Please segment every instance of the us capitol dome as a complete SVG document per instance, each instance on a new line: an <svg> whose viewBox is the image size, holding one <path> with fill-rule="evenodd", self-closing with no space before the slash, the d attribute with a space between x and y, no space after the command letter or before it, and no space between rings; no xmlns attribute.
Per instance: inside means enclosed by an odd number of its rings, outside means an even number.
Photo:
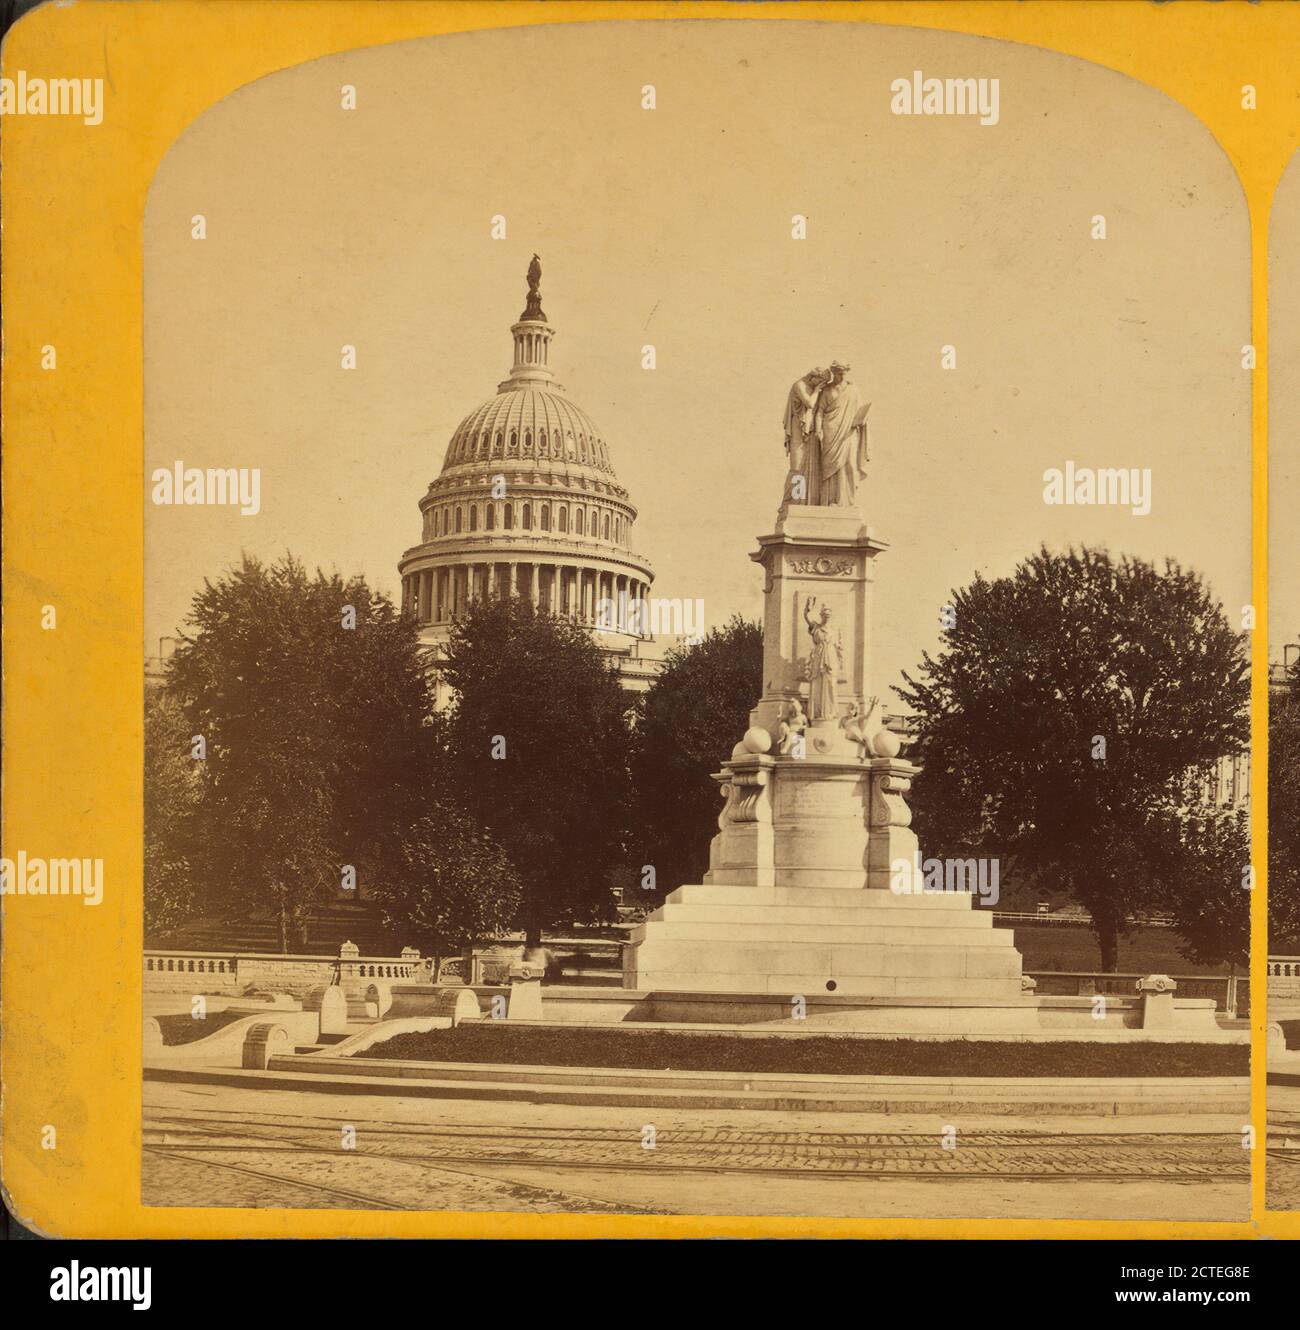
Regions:
<svg viewBox="0 0 1300 1330"><path fill-rule="evenodd" d="M514 595L529 599L538 610L572 618L587 627L615 664L625 689L643 692L661 667L663 653L630 607L649 596L654 577L650 563L631 546L637 510L615 474L607 441L591 417L569 398L549 367L554 331L540 305L540 265L535 255L528 273L529 289L525 311L511 328L514 346L513 367L494 395L465 416L450 439L441 472L421 498L422 539L399 559L403 611L417 618L422 643L437 650L448 640L453 620L475 599Z"/></svg>

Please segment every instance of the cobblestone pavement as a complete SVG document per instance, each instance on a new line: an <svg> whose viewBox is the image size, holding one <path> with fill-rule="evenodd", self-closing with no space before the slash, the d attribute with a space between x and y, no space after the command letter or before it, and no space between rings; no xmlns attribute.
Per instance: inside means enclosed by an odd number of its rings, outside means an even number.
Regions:
<svg viewBox="0 0 1300 1330"><path fill-rule="evenodd" d="M1300 1088L1270 1086L1268 1092L1269 1103L1267 1141L1266 1186L1266 1207L1271 1209L1300 1211Z"/></svg>
<svg viewBox="0 0 1300 1330"><path fill-rule="evenodd" d="M464 1105L421 1106L406 1101L296 1095L282 1107L283 1096L226 1090L217 1106L146 1092L142 1167L145 1204L170 1205L475 1210L604 1213L872 1213L863 1184L964 1182L978 1215L980 1183L1037 1183L1039 1194L1056 1191L1055 1213L1072 1216L1071 1188L1100 1183L1113 1190L1153 1183L1170 1189L1174 1211L1198 1186L1210 1186L1218 1197L1247 1192L1250 1164L1237 1132L1221 1130L1106 1131L959 1125L948 1149L940 1122L862 1131L825 1130L814 1114L795 1127L786 1122L721 1124L714 1115L646 1112L644 1123L629 1113L571 1112L567 1123L534 1107L534 1116L489 1105L490 1120L467 1120ZM1133 1217L1118 1198L1116 1217Z"/></svg>

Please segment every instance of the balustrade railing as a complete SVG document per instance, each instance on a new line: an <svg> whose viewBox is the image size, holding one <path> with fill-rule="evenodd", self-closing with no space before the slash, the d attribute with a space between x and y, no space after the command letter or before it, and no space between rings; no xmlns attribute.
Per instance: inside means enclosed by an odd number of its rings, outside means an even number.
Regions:
<svg viewBox="0 0 1300 1330"><path fill-rule="evenodd" d="M1024 974L1036 980L1036 996L1095 996L1136 997L1136 984L1146 973L1070 972L1026 970ZM1175 975L1170 976L1177 985L1175 996L1179 998L1214 999L1217 1010L1242 1019L1249 1013L1249 980L1246 976L1224 975Z"/></svg>
<svg viewBox="0 0 1300 1330"><path fill-rule="evenodd" d="M143 974L145 991L239 992L249 987L264 987L299 993L318 985L380 979L398 982L416 979L422 965L418 951L409 948L401 956L363 957L346 943L336 955L306 954L207 952L153 948L143 952Z"/></svg>

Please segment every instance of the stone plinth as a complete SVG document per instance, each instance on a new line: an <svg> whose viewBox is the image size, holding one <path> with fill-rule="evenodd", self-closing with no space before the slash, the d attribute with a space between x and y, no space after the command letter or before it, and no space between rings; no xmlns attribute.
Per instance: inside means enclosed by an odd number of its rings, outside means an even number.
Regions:
<svg viewBox="0 0 1300 1330"><path fill-rule="evenodd" d="M711 850L705 885L902 889L910 885L917 845L905 796L918 769L906 761L843 753L850 745L838 728L825 734L829 750L825 755L815 752L823 731L815 726L806 738L807 757L800 759L748 753L731 761L714 778L719 782L725 802Z"/></svg>
<svg viewBox="0 0 1300 1330"><path fill-rule="evenodd" d="M678 888L652 916L634 930L625 953L624 987L646 991L733 992L778 995L787 999L824 993L885 998L950 998L971 1001L997 999L1021 1003L1021 959L1009 930L992 928L992 915L972 910L967 894L903 895L868 889L694 885Z"/></svg>

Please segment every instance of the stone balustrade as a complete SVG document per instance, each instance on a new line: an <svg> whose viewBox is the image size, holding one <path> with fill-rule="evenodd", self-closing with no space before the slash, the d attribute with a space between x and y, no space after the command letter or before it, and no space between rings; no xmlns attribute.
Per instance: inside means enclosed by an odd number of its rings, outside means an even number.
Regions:
<svg viewBox="0 0 1300 1330"><path fill-rule="evenodd" d="M1300 1000L1300 956L1271 955L1267 960L1267 989L1269 1000L1275 1004L1286 1003L1286 1013L1288 1017Z"/></svg>
<svg viewBox="0 0 1300 1330"><path fill-rule="evenodd" d="M154 950L144 952L144 988L146 992L237 993L239 988L237 973L238 958L232 953Z"/></svg>
<svg viewBox="0 0 1300 1330"><path fill-rule="evenodd" d="M238 994L253 989L283 992L302 997L318 986L338 983L348 989L359 989L376 980L408 982L417 977L421 962L418 950L406 947L399 956L363 957L353 943L343 943L337 955L214 952L156 949L145 950L142 967L145 993Z"/></svg>
<svg viewBox="0 0 1300 1330"><path fill-rule="evenodd" d="M1035 979L1037 996L1093 996L1098 994L1119 997L1132 997L1137 983L1147 975L1136 973L1025 971L1026 975ZM1249 980L1246 976L1198 975L1171 975L1176 984L1179 998L1213 999L1218 1010L1244 1018L1249 1012Z"/></svg>

